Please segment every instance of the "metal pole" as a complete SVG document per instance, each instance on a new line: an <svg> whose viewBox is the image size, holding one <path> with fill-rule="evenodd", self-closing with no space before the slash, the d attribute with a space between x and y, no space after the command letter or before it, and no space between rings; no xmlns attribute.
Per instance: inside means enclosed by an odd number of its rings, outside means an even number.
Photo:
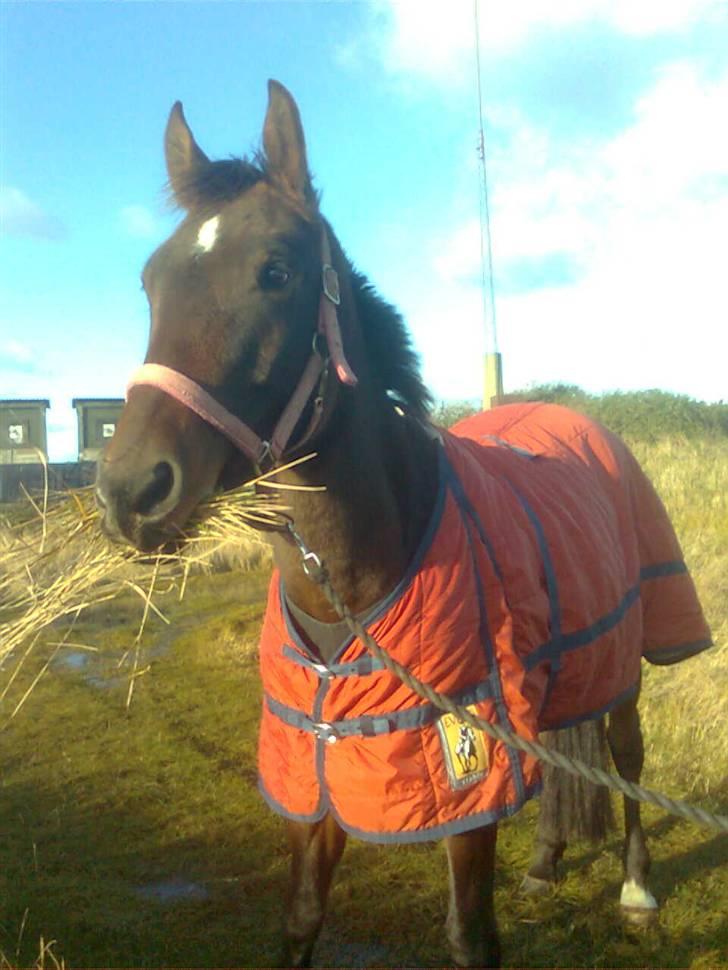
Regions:
<svg viewBox="0 0 728 970"><path fill-rule="evenodd" d="M481 173L480 190L480 237L481 259L481 284L486 345L484 364L483 410L499 405L503 395L502 362L498 347L492 243L490 221L482 88L481 79L480 35L478 0L473 0L474 29L475 37L475 64L477 88L479 141L478 146ZM488 294L490 298L490 328L488 324Z"/></svg>
<svg viewBox="0 0 728 970"><path fill-rule="evenodd" d="M486 410L497 406L502 403L503 391L502 358L501 352L486 352L485 359L484 385L483 402L483 409Z"/></svg>

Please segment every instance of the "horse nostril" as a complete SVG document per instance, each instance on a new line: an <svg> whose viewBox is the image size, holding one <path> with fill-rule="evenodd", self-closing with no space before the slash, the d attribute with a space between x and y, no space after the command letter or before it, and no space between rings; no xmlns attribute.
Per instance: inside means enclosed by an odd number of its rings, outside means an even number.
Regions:
<svg viewBox="0 0 728 970"><path fill-rule="evenodd" d="M142 486L133 504L133 511L146 518L156 515L160 515L163 511L162 507L173 491L175 480L174 470L171 464L165 460L156 464L152 470L150 479Z"/></svg>

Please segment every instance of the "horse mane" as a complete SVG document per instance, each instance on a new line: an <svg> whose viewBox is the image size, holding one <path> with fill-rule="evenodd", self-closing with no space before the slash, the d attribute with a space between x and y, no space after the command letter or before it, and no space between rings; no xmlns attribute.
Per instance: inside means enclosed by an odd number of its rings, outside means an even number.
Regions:
<svg viewBox="0 0 728 970"><path fill-rule="evenodd" d="M372 374L383 389L415 417L426 421L433 403L432 397L421 378L418 358L403 320L396 308L383 299L365 276L352 267L352 287ZM251 158L233 158L211 162L192 174L188 182L181 187L177 185L172 198L175 203L189 209L210 209L233 200L256 184L270 178L264 153L258 152Z"/></svg>
<svg viewBox="0 0 728 970"><path fill-rule="evenodd" d="M352 268L352 286L366 349L372 373L385 390L410 413L423 421L427 420L433 403L432 396L421 378L418 354L413 349L411 338L401 315L395 307L382 298L365 276Z"/></svg>

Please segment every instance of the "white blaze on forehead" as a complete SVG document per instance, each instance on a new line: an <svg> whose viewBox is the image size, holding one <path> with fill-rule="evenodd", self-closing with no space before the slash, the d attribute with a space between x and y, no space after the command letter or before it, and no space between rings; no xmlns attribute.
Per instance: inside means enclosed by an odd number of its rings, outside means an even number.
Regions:
<svg viewBox="0 0 728 970"><path fill-rule="evenodd" d="M219 230L220 216L217 215L203 222L198 231L196 246L197 251L209 252L212 250L217 240Z"/></svg>

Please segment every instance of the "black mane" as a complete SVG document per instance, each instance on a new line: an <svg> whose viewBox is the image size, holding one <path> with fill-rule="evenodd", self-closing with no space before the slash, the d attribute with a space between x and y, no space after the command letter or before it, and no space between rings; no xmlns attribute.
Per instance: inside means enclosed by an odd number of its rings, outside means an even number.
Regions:
<svg viewBox="0 0 728 970"><path fill-rule="evenodd" d="M433 403L432 396L421 380L419 361L401 315L393 306L381 298L365 276L352 268L352 285L372 373L383 388L401 401L407 411L419 418L426 420ZM190 209L210 209L233 200L259 182L269 178L264 153L257 153L251 158L234 158L210 162L197 172L181 190L177 187L175 200Z"/></svg>
<svg viewBox="0 0 728 970"><path fill-rule="evenodd" d="M408 412L423 420L427 420L434 399L421 379L418 356L412 346L412 341L402 317L395 307L382 298L363 274L352 269L352 286L372 372L387 392L393 392Z"/></svg>

